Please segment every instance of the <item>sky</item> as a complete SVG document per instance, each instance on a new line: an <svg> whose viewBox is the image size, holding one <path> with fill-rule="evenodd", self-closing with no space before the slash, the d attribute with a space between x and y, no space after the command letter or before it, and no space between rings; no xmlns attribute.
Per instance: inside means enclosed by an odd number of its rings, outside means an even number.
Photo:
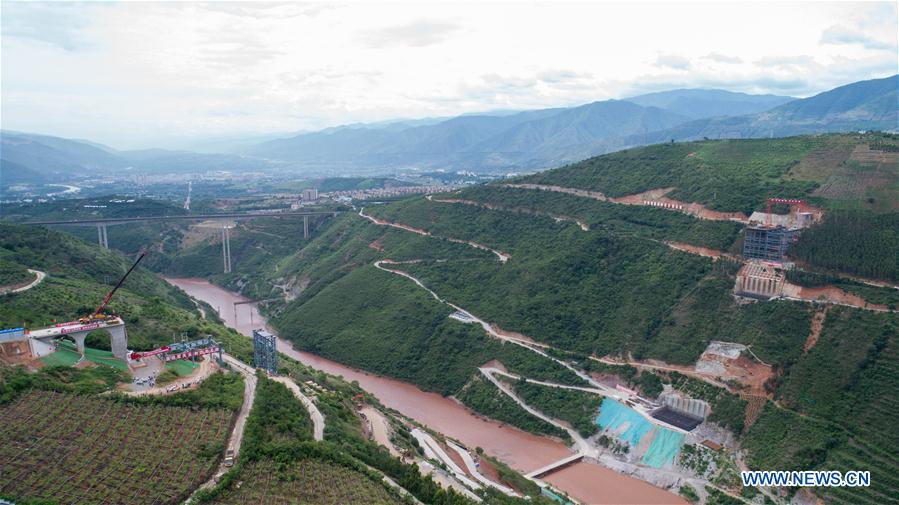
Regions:
<svg viewBox="0 0 899 505"><path fill-rule="evenodd" d="M26 3L2 1L0 10L0 125L7 129L94 140L122 149L182 146L194 140L315 130L336 125L403 118L440 117L483 111L568 106L674 88L710 88L805 97L846 83L897 74L897 3L765 3L601 2L395 3L365 2L325 3L211 2Z"/></svg>

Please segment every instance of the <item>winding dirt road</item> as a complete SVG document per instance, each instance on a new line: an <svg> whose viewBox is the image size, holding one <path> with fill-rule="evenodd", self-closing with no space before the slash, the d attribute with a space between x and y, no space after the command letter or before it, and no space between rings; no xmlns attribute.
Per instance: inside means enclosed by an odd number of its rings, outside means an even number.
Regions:
<svg viewBox="0 0 899 505"><path fill-rule="evenodd" d="M222 358L239 373L243 374L245 388L243 402L233 427L226 447L234 452L234 459L236 460L241 447L245 429L246 421L254 403L257 381L254 368L225 353ZM197 491L205 489L210 489L216 485L221 478L228 470L223 459L220 463L219 467L210 479L199 487ZM191 502L190 498L187 503Z"/></svg>
<svg viewBox="0 0 899 505"><path fill-rule="evenodd" d="M297 384L291 378L280 376L270 378L273 380L282 383L292 391L295 397L301 401L309 413L314 425L314 440L321 442L324 438L325 419L323 415L312 400L305 395Z"/></svg>
<svg viewBox="0 0 899 505"><path fill-rule="evenodd" d="M48 275L44 272L32 269L27 269L27 271L35 275L35 279L29 283L23 286L16 288L0 288L0 295L4 294L8 294L17 293L23 292L33 288L40 284Z"/></svg>
<svg viewBox="0 0 899 505"><path fill-rule="evenodd" d="M377 225L393 227L421 235L445 240L456 243L465 244L477 249L487 251L497 256L500 262L504 263L511 259L511 254L503 252L473 241L435 235L428 231L403 224L382 220L370 215L364 213L364 207L359 210L358 215Z"/></svg>

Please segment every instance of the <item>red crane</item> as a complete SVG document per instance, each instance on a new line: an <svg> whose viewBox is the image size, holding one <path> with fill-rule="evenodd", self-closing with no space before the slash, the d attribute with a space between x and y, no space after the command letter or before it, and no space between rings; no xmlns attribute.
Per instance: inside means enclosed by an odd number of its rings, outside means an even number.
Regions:
<svg viewBox="0 0 899 505"><path fill-rule="evenodd" d="M772 205L777 204L798 205L799 209L797 210L800 212L804 211L805 201L800 199L774 198L768 198L766 204L766 218L765 216L766 226L771 226Z"/></svg>
<svg viewBox="0 0 899 505"><path fill-rule="evenodd" d="M108 316L102 313L108 303L119 288L144 257L146 256L147 252L146 250L142 250L136 260L129 269L110 292L106 295L100 305L94 313L87 317L79 319L79 322L85 323L97 320L104 320L108 318Z"/></svg>

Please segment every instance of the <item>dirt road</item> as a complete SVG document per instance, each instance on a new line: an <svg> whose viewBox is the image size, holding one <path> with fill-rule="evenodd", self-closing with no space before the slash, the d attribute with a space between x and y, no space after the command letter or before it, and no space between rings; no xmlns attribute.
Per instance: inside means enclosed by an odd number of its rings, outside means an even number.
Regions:
<svg viewBox="0 0 899 505"><path fill-rule="evenodd" d="M522 400L510 387L495 377L491 369L481 368L478 370L502 392L512 399L527 412L550 424L566 431L575 443L577 453L596 458L600 452L594 447L575 430L567 426L535 409Z"/></svg>
<svg viewBox="0 0 899 505"><path fill-rule="evenodd" d="M383 414L372 406L366 405L361 410L371 424L372 434L375 441L379 444L387 448L391 455L403 459L401 453L398 451L390 440L390 431L388 423Z"/></svg>
<svg viewBox="0 0 899 505"><path fill-rule="evenodd" d="M222 358L238 372L244 376L245 389L244 396L244 400L229 441L228 448L234 451L235 458L238 456L242 442L246 421L254 403L257 381L254 368L249 366L229 355L224 354Z"/></svg>
<svg viewBox="0 0 899 505"><path fill-rule="evenodd" d="M226 447L234 452L234 458L236 461L241 446L247 419L255 399L257 380L254 368L225 353L222 358L239 373L243 374L245 388L243 402L234 425ZM210 489L216 485L221 477L228 471L223 458L218 468L211 478L200 486L196 491ZM193 498L189 498L185 503L190 504Z"/></svg>
<svg viewBox="0 0 899 505"><path fill-rule="evenodd" d="M33 288L40 284L46 277L48 275L44 272L40 271L31 269L26 269L31 273L35 275L35 279L26 285L15 288L0 288L0 295L5 294L9 294L23 292Z"/></svg>
<svg viewBox="0 0 899 505"><path fill-rule="evenodd" d="M479 472L478 468L471 455L467 450L451 441L447 440L447 445L461 457L467 468L469 474L486 486L492 487L509 496L520 496L515 491L508 487L493 481L489 479Z"/></svg>
<svg viewBox="0 0 899 505"><path fill-rule="evenodd" d="M379 219L364 213L364 207L359 210L359 216L364 218L377 225L393 227L421 235L445 240L456 243L466 244L474 248L490 252L497 256L500 262L505 263L511 258L511 254L503 252L473 241L449 237L444 237L435 235L428 231L403 224L391 222Z"/></svg>
<svg viewBox="0 0 899 505"><path fill-rule="evenodd" d="M182 388L181 385L187 382L191 383L190 389L196 387L219 368L213 362L213 358L209 357L201 361L199 366L189 375L185 377L180 377L174 381L149 388L136 390L122 391L123 394L130 396L145 396L175 394L188 388ZM178 385L179 387L175 392L166 390L173 385ZM146 358L150 360L156 358Z"/></svg>
<svg viewBox="0 0 899 505"><path fill-rule="evenodd" d="M297 384L291 379L287 377L279 376L277 377L272 377L272 380L282 383L291 390L296 397L301 401L309 413L314 425L314 440L318 441L322 441L324 436L325 419L313 401L305 395Z"/></svg>

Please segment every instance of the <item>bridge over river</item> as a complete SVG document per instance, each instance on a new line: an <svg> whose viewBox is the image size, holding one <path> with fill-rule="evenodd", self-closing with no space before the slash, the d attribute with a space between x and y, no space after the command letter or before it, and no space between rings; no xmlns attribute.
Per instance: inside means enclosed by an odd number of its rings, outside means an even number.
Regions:
<svg viewBox="0 0 899 505"><path fill-rule="evenodd" d="M48 226L96 226L98 233L98 244L105 248L109 248L107 226L149 222L188 221L217 221L221 223L223 264L224 273L231 272L231 257L229 225L233 221L266 218L288 218L303 217L303 239L309 239L309 218L316 216L335 216L343 211L284 211L279 212L222 213L208 214L192 214L157 216L146 216L65 220L53 220L31 221L20 223L25 225Z"/></svg>

